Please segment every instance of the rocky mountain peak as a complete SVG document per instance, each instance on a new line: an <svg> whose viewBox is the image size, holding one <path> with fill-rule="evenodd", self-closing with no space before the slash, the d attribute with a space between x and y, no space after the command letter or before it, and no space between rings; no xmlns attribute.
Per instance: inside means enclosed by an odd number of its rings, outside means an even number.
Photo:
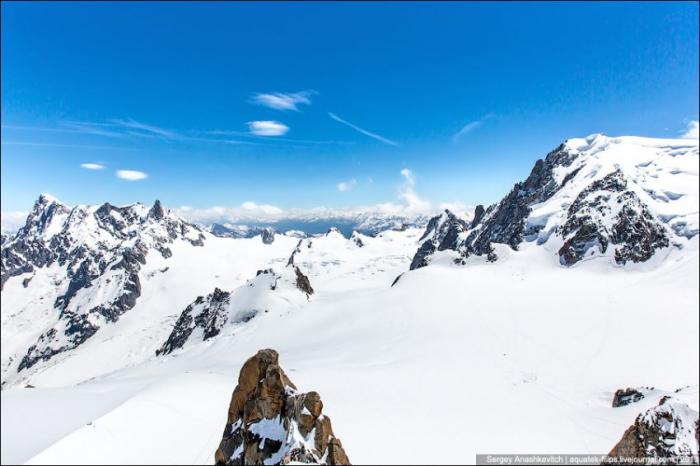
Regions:
<svg viewBox="0 0 700 466"><path fill-rule="evenodd" d="M165 215L165 212L159 200L156 200L154 204L150 210L149 209L148 217L153 219L158 220L162 219Z"/></svg>
<svg viewBox="0 0 700 466"><path fill-rule="evenodd" d="M458 217L447 208L441 214L430 219L425 231L420 239L422 243L415 255L410 266L410 270L426 266L430 258L435 251L442 251L447 249L458 250L462 234L469 230L469 226L466 221Z"/></svg>
<svg viewBox="0 0 700 466"><path fill-rule="evenodd" d="M0 289L12 278L24 275L23 287L31 287L32 279L37 270L55 264L63 271L65 280L52 302L57 316L32 345L16 356L17 372L31 368L41 361L46 361L58 354L75 348L94 335L102 326L116 321L126 312L134 307L141 293L141 279L139 272L151 250L155 250L167 259L173 254L168 245L176 241L185 241L194 246L202 246L204 237L198 228L181 219L167 215L158 201L150 211L141 203L118 207L107 202L98 206L76 206L71 209L48 195L41 195L28 216L26 225L2 245L0 269ZM152 221L145 221L150 212Z"/></svg>
<svg viewBox="0 0 700 466"><path fill-rule="evenodd" d="M429 221L411 265L411 270L427 265L435 251L448 249L456 253L455 262L462 263L470 255L485 256L491 261L498 260L493 244L504 244L516 251L523 242L535 241L540 245L548 243L547 248L558 252L561 266L573 266L585 258L604 256L620 265L647 261L659 251L672 246L682 247L683 242L697 234L697 195L689 188L682 193L674 192L678 187L691 186L693 173L690 168L698 156L697 143L629 137L611 138L600 133L583 138L570 139L536 162L525 180L516 184L501 201L486 208L479 205L469 226L450 228L443 225L455 225L448 211ZM677 168L680 164L688 169Z"/></svg>
<svg viewBox="0 0 700 466"><path fill-rule="evenodd" d="M266 227L260 230L261 238L264 244L271 244L274 242L275 238L275 230L270 227Z"/></svg>
<svg viewBox="0 0 700 466"><path fill-rule="evenodd" d="M57 232L61 225L62 217L68 214L70 210L67 206L55 198L47 194L40 194L31 211L28 215L25 224L18 233L18 235L26 235L40 236L45 234L50 229Z"/></svg>
<svg viewBox="0 0 700 466"><path fill-rule="evenodd" d="M313 464L346 465L350 463L340 441L333 432L330 418L323 414L324 405L318 392L297 393L297 389L280 366L278 353L271 349L263 349L246 361L240 371L237 384L233 392L228 410L228 415L221 441L215 455L215 463L219 465L286 464Z"/></svg>
<svg viewBox="0 0 700 466"><path fill-rule="evenodd" d="M57 204L64 205L62 202L53 196L47 193L41 193L35 203L35 205L40 204L38 205L42 205Z"/></svg>

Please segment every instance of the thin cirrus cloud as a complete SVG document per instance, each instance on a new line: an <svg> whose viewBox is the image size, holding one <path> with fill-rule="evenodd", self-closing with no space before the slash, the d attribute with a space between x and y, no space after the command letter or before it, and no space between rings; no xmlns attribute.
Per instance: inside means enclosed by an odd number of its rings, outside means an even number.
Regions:
<svg viewBox="0 0 700 466"><path fill-rule="evenodd" d="M176 132L152 125L146 124L130 119L125 120L117 119L109 120L119 127L137 131L134 135L153 135L168 138L175 138L179 136ZM134 134L133 131L128 134Z"/></svg>
<svg viewBox="0 0 700 466"><path fill-rule="evenodd" d="M61 122L61 126L67 128L68 130L84 134L120 138L124 137L124 134L112 128L110 124L103 123L67 120Z"/></svg>
<svg viewBox="0 0 700 466"><path fill-rule="evenodd" d="M312 100L309 98L317 92L311 90L292 93L283 93L279 92L273 93L257 93L252 96L250 102L259 105L267 107L272 109L286 111L290 110L295 111L299 110L298 106L301 104L310 105Z"/></svg>
<svg viewBox="0 0 700 466"><path fill-rule="evenodd" d="M250 133L257 136L281 136L287 133L290 128L284 124L280 122L276 121L252 121L247 123L248 127Z"/></svg>
<svg viewBox="0 0 700 466"><path fill-rule="evenodd" d="M462 137L471 132L482 126L484 122L496 116L492 113L488 113L478 120L472 121L463 126L458 132L453 135L452 139L453 143L458 143Z"/></svg>
<svg viewBox="0 0 700 466"><path fill-rule="evenodd" d="M77 121L70 120L62 121L61 126L73 131L85 134L121 138L131 136L150 138L156 137L167 139L175 139L180 136L177 132L141 122L129 118L127 119L110 119L105 122Z"/></svg>
<svg viewBox="0 0 700 466"><path fill-rule="evenodd" d="M132 170L116 170L116 176L121 179L129 181L137 181L142 180L148 178L148 174L144 172L140 171Z"/></svg>
<svg viewBox="0 0 700 466"><path fill-rule="evenodd" d="M353 178L349 180L340 182L337 185L337 190L340 192L345 192L349 191L354 188L357 184L357 180Z"/></svg>
<svg viewBox="0 0 700 466"><path fill-rule="evenodd" d="M389 145L398 146L398 143L394 141L384 137L380 135L369 131L351 123L345 120L333 113L329 112L328 114L330 118L338 122L351 128L360 133Z"/></svg>
<svg viewBox="0 0 700 466"><path fill-rule="evenodd" d="M102 164L98 163L82 163L80 166L85 169L90 170L102 170L106 167Z"/></svg>

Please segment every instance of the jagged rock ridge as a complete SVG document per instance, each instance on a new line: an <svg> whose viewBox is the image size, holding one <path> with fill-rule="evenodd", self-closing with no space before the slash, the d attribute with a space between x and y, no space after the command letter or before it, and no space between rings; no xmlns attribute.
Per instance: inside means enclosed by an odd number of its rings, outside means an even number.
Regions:
<svg viewBox="0 0 700 466"><path fill-rule="evenodd" d="M278 353L271 349L264 349L246 361L239 374L238 383L233 392L229 407L227 421L220 444L215 454L215 463L223 465L274 464L315 464L346 465L350 463L340 441L333 432L330 419L323 414L323 404L317 392L299 393L280 366Z"/></svg>
<svg viewBox="0 0 700 466"><path fill-rule="evenodd" d="M682 247L685 241L697 234L697 217L691 201L675 204L687 195L669 192L662 196L652 188L662 168L680 154L697 159L697 143L670 145L664 141L639 138L608 138L602 135L595 135L588 138L569 140L548 154L544 160L538 160L526 180L519 183L498 203L487 207L477 206L472 221L468 224L448 210L430 220L410 267L414 269L426 266L436 251L451 250L456 252L455 262L462 263L471 255L485 256L491 261L498 259L492 244L504 244L516 251L524 241L534 241L556 250L562 265L571 266L588 257L608 256L618 265L648 261L655 253L671 246ZM668 169L669 176L683 172L676 169ZM633 164L634 157L645 158L643 162ZM680 213L666 214L667 210Z"/></svg>
<svg viewBox="0 0 700 466"><path fill-rule="evenodd" d="M115 321L134 306L141 293L141 280L138 274L150 250L154 250L166 258L172 255L169 245L176 241L185 241L194 246L203 246L204 236L199 228L180 219L164 209L158 200L150 209L141 204L119 207L106 203L100 206L78 206L70 208L48 195L41 195L27 218L26 224L12 237L5 240L2 248L1 281L3 287L11 277L33 273L38 269L55 265L64 269L66 278L53 305L57 313L55 324L42 333L18 363L17 371L24 370L80 345L92 336L104 325ZM33 275L23 279L23 286L28 287Z"/></svg>

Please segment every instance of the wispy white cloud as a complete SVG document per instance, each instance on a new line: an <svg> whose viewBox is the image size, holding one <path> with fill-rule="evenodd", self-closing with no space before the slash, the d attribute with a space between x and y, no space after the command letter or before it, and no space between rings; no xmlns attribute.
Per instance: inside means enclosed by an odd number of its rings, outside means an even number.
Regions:
<svg viewBox="0 0 700 466"><path fill-rule="evenodd" d="M176 131L138 122L132 119L110 119L105 122L65 121L59 122L59 127L45 127L6 125L2 125L2 130L14 131L70 133L127 139L152 139L168 142L186 142L235 145L277 145L284 144L300 146L313 145L351 145L355 142L338 140L322 140L298 139L278 137L289 132L289 127L277 121L248 122L249 131L225 130L188 130ZM136 148L73 144L69 144L61 142L29 141L7 141L3 138L2 144L56 147L66 147L103 149L142 150ZM273 139L268 136L278 136Z"/></svg>
<svg viewBox="0 0 700 466"><path fill-rule="evenodd" d="M338 140L319 140L297 139L278 137L274 141L287 142L294 144L305 145L352 145L354 142ZM233 130L210 130L205 132L205 134L213 136L236 136L244 138L261 139L261 137L254 134Z"/></svg>
<svg viewBox="0 0 700 466"><path fill-rule="evenodd" d="M357 184L357 180L355 178L340 182L337 185L337 190L340 192L346 192L354 188Z"/></svg>
<svg viewBox="0 0 700 466"><path fill-rule="evenodd" d="M129 181L135 181L142 180L148 178L148 174L144 172L140 171L132 170L116 170L116 177Z"/></svg>
<svg viewBox="0 0 700 466"><path fill-rule="evenodd" d="M369 131L355 125L341 118L333 113L329 112L328 114L330 118L355 130L369 137L373 138L382 142L389 145L397 146L399 144L392 140L386 138L378 134Z"/></svg>
<svg viewBox="0 0 700 466"><path fill-rule="evenodd" d="M118 127L134 130L138 130L136 132L132 131L128 134L139 136L155 135L170 139L177 138L179 134L174 131L156 126L139 122L132 119L111 119L109 121Z"/></svg>
<svg viewBox="0 0 700 466"><path fill-rule="evenodd" d="M124 137L123 133L113 129L111 125L104 123L80 121L73 121L67 120L60 123L65 128L84 134L120 138Z"/></svg>
<svg viewBox="0 0 700 466"><path fill-rule="evenodd" d="M486 121L496 116L492 113L488 113L478 120L472 121L464 125L458 132L453 135L452 139L453 143L457 143L463 136L475 130L481 126Z"/></svg>
<svg viewBox="0 0 700 466"><path fill-rule="evenodd" d="M285 134L289 131L289 127L282 123L277 121L252 121L247 123L250 133L259 136L280 136Z"/></svg>
<svg viewBox="0 0 700 466"><path fill-rule="evenodd" d="M292 93L283 93L279 92L273 93L256 93L251 98L252 103L260 105L277 110L287 110L298 111L298 105L303 104L310 105L311 103L310 97L317 92L310 90Z"/></svg>
<svg viewBox="0 0 700 466"><path fill-rule="evenodd" d="M406 168L405 168L400 171L401 176L405 179L406 184L412 188L415 186L415 177L413 173L410 169Z"/></svg>
<svg viewBox="0 0 700 466"><path fill-rule="evenodd" d="M98 163L82 163L80 166L85 169L92 170L101 170L105 168L104 164Z"/></svg>
<svg viewBox="0 0 700 466"><path fill-rule="evenodd" d="M431 203L428 201L423 199L416 193L415 188L416 183L414 174L410 169L404 168L399 172L405 181L399 190L399 197L405 204L406 211L411 212L423 212L431 210Z"/></svg>
<svg viewBox="0 0 700 466"><path fill-rule="evenodd" d="M698 120L691 120L688 124L687 128L681 137L691 139L700 139L700 124Z"/></svg>
<svg viewBox="0 0 700 466"><path fill-rule="evenodd" d="M70 144L47 142L21 141L7 141L3 140L0 144L5 145L33 146L42 147L59 147L94 150L107 150L130 151L137 151L142 149L136 148L116 146L94 145Z"/></svg>

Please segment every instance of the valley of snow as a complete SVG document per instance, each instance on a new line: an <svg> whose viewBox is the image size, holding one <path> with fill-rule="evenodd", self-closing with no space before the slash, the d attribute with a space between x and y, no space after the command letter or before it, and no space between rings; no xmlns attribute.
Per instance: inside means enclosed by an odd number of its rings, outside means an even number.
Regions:
<svg viewBox="0 0 700 466"><path fill-rule="evenodd" d="M2 354L3 382L1 418L2 463L57 464L211 464L226 421L227 407L242 364L260 348L273 348L280 353L280 364L301 391L317 390L352 463L426 464L471 463L475 454L607 453L639 413L657 404L662 395L673 394L698 412L700 403L698 185L698 141L600 137L568 140L569 149L586 153L585 165L557 195L533 207L527 223L545 226L515 250L495 243L496 263L474 254L457 266L453 250L435 251L428 266L408 271L424 228L387 230L373 237L355 233L350 239L335 231L304 239L277 233L269 245L260 238L220 238L204 231L203 248L180 239L168 245L173 255L167 258L151 248L139 272L141 292L134 307L76 348L57 355L29 371L14 372L17 354L36 342L57 311L53 307L64 272L57 264L37 269L25 289L23 281L29 274L10 277L2 291ZM562 266L557 252L563 240L551 233L564 222L564 211L586 185L618 168L629 177L637 194L670 231L672 246L661 249L647 262L619 266L604 255L592 255L571 267ZM315 292L307 298L283 289L276 300L260 297L266 310L245 323L225 326L217 337L202 342L191 337L184 348L156 357L155 353L168 338L179 315L199 296L207 296L217 287L235 294L263 269L285 270L293 252L293 262L308 278ZM612 409L613 393L621 387L656 387L643 401Z"/></svg>

